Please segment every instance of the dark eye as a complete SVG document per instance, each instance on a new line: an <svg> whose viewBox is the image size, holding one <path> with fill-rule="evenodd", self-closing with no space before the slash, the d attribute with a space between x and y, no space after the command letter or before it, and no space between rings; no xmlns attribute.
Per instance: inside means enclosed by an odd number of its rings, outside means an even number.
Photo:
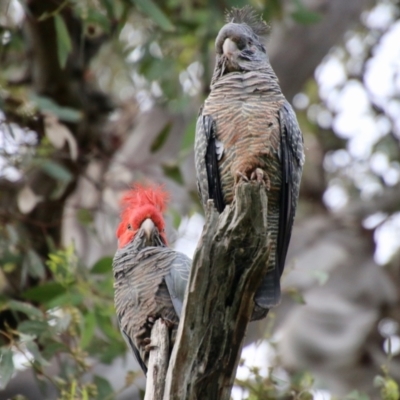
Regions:
<svg viewBox="0 0 400 400"><path fill-rule="evenodd" d="M241 50L245 49L246 45L246 40L242 38L240 38L240 39L236 41L237 47L238 47L240 51Z"/></svg>
<svg viewBox="0 0 400 400"><path fill-rule="evenodd" d="M132 230L132 228L131 224L128 224L127 227L128 230Z"/></svg>

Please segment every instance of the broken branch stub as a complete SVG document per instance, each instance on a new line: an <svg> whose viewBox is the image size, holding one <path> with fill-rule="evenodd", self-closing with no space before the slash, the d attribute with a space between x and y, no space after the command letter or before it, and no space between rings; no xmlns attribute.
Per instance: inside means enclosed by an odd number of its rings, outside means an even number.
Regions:
<svg viewBox="0 0 400 400"><path fill-rule="evenodd" d="M146 386L145 396L144 400L162 400L164 391L166 374L168 366L170 345L169 347L169 334L167 324L161 319L157 319L151 331L151 348L149 356L148 368Z"/></svg>
<svg viewBox="0 0 400 400"><path fill-rule="evenodd" d="M240 183L235 189L235 201L219 215L210 200L208 204L204 229L196 250L178 331L167 374L164 400L193 400L197 399L220 400L229 399L239 359L244 336L254 307L254 295L267 269L268 249L267 230L267 197L265 188L257 183Z"/></svg>

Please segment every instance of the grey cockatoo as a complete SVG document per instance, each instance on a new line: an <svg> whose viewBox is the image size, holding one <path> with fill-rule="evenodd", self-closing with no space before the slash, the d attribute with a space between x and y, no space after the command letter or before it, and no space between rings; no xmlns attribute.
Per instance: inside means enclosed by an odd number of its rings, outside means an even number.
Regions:
<svg viewBox="0 0 400 400"><path fill-rule="evenodd" d="M171 333L171 343L173 344L182 308L185 291L191 266L191 260L185 255L167 247L164 229L165 225L163 214L166 206L167 194L159 187L144 187L138 185L123 197L122 202L123 209L121 215L121 221L117 230L119 245L113 261L115 300L115 305L119 323L122 334L133 351L142 369L146 374L148 360L151 329L156 319L161 317L167 324Z"/></svg>
<svg viewBox="0 0 400 400"><path fill-rule="evenodd" d="M304 161L303 138L294 111L282 93L276 76L269 62L264 40L268 30L267 25L255 15L250 7L235 9L227 14L227 22L219 32L216 41L216 64L211 83L211 91L205 102L197 122L195 145L195 157L198 186L202 202L204 207L208 199L213 199L218 211L222 212L225 206L233 201L235 185L240 181L256 180L264 185L268 196L268 227L271 239L271 252L268 263L269 267L266 276L260 278L260 286L255 296L255 307L252 319L259 319L265 316L270 308L280 302L280 280L284 267L297 205L302 169Z"/></svg>

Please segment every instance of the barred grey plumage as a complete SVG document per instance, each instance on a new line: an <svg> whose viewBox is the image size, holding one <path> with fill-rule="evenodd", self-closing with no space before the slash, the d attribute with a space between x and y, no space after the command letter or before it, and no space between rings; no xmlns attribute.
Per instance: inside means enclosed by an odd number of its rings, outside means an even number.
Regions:
<svg viewBox="0 0 400 400"><path fill-rule="evenodd" d="M182 307L191 265L191 260L186 256L166 246L164 239L159 226L161 214L151 203L148 196L144 196L144 201L150 204L136 206L127 211L133 215L126 216L120 226L124 227L132 233L132 240L118 249L114 257L113 264L115 299L115 306L121 331L125 339L133 351L142 369L146 374L148 360L151 329L156 319L161 318L167 323L171 333L171 346L173 345ZM135 220L140 220L135 228Z"/></svg>
<svg viewBox="0 0 400 400"><path fill-rule="evenodd" d="M255 297L255 309L252 319L262 319L271 307L280 302L280 278L283 271L298 199L302 168L304 161L303 140L294 111L281 92L278 80L270 64L262 38L269 29L264 22L257 19L249 7L240 10L234 9L227 17L227 23L220 31L216 40L216 64L211 83L211 91L205 102L197 122L195 145L195 157L198 186L203 206L211 197L220 213L233 199L235 185L241 180L256 180L264 183L268 194L268 222L271 238L271 252L267 275L263 278Z"/></svg>

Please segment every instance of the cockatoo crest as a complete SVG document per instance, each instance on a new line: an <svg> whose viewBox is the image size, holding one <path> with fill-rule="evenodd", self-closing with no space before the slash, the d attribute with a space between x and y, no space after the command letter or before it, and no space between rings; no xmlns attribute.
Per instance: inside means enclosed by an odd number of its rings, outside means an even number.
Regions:
<svg viewBox="0 0 400 400"><path fill-rule="evenodd" d="M260 17L251 6L246 6L242 8L233 8L226 13L226 22L229 23L245 24L249 26L253 31L256 35L263 39L267 37L270 31L270 26L264 21Z"/></svg>
<svg viewBox="0 0 400 400"><path fill-rule="evenodd" d="M144 186L136 183L133 188L125 193L120 202L122 208L121 217L121 221L117 229L116 235L119 240L119 248L124 246L134 238L144 220L151 218L165 244L166 240L164 231L165 223L162 213L165 211L169 196L162 186Z"/></svg>

